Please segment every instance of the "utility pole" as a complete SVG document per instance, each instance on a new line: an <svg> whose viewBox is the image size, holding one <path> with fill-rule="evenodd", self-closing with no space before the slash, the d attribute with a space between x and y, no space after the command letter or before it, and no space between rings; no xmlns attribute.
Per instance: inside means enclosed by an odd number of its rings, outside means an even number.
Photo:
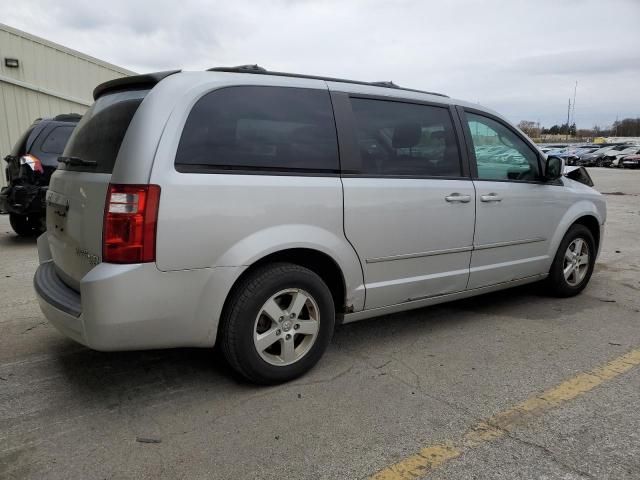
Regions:
<svg viewBox="0 0 640 480"><path fill-rule="evenodd" d="M573 99L572 110L572 123L575 123L575 110L576 98L577 86L578 82L577 81L575 82Z"/></svg>
<svg viewBox="0 0 640 480"><path fill-rule="evenodd" d="M570 118L571 104L571 100L570 97L568 101L567 120L567 127L566 140L570 139L569 138L569 124Z"/></svg>
<svg viewBox="0 0 640 480"><path fill-rule="evenodd" d="M577 84L578 84L577 80L576 80L574 88L574 92L572 110L572 124L575 124L575 106L576 100Z"/></svg>

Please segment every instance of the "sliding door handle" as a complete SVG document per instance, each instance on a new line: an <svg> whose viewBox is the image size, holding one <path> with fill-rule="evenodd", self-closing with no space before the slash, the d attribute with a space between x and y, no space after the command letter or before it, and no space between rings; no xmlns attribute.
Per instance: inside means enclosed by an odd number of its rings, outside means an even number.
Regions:
<svg viewBox="0 0 640 480"><path fill-rule="evenodd" d="M502 199L502 197L495 193L490 193L486 195L483 195L480 197L482 202L500 202Z"/></svg>
<svg viewBox="0 0 640 480"><path fill-rule="evenodd" d="M459 193L456 192L449 195L445 197L445 201L452 203L468 203L472 200L470 195L463 195Z"/></svg>

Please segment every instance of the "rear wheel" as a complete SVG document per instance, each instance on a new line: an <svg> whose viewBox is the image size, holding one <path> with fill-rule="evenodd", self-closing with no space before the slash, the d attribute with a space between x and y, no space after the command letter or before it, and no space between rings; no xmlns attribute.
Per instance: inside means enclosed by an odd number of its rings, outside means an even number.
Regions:
<svg viewBox="0 0 640 480"><path fill-rule="evenodd" d="M567 297L577 295L586 287L593 271L596 251L593 236L587 227L580 224L575 224L568 231L560 244L550 271L547 283L552 294L561 297Z"/></svg>
<svg viewBox="0 0 640 480"><path fill-rule="evenodd" d="M223 353L230 366L240 375L251 382L263 384L273 384L288 381L305 373L316 364L326 349L333 333L335 321L334 303L329 289L317 274L303 267L287 263L277 263L260 267L251 273L235 288L223 313L220 340Z"/></svg>
<svg viewBox="0 0 640 480"><path fill-rule="evenodd" d="M10 224L15 233L21 236L33 236L38 235L45 230L44 223L44 218L40 215L22 215L10 213Z"/></svg>

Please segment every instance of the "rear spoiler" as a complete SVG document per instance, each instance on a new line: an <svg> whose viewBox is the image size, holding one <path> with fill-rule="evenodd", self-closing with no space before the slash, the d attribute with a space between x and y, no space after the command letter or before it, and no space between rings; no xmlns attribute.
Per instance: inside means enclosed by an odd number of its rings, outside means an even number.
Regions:
<svg viewBox="0 0 640 480"><path fill-rule="evenodd" d="M178 73L182 70L169 70L171 71L158 72L146 74L123 77L112 80L100 84L93 90L93 97L95 101L104 94L122 90L133 89L140 89L151 88L165 78L176 73Z"/></svg>

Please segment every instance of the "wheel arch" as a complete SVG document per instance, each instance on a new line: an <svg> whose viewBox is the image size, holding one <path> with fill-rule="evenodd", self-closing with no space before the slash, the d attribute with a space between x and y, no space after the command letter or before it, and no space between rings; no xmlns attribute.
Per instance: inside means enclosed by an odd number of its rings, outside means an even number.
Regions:
<svg viewBox="0 0 640 480"><path fill-rule="evenodd" d="M579 224L583 225L590 230L596 243L596 252L598 252L601 244L601 227L603 220L595 204L586 200L575 203L567 212L558 226L550 244L549 257L549 269L562 240L570 228L575 224Z"/></svg>
<svg viewBox="0 0 640 480"><path fill-rule="evenodd" d="M283 262L290 263L307 268L317 274L329 288L333 299L336 311L336 322L340 322L342 314L353 310L353 305L348 305L347 281L344 274L337 261L330 255L317 249L309 248L286 248L265 255L256 260L235 279L225 299L221 312L220 320L217 327L217 338L219 336L223 318L235 291L245 278L260 268L271 263L279 263Z"/></svg>
<svg viewBox="0 0 640 480"><path fill-rule="evenodd" d="M578 224L585 226L591 233L593 237L595 242L596 252L599 251L601 239L600 238L600 225L597 218L592 215L585 215L575 220L569 227Z"/></svg>
<svg viewBox="0 0 640 480"><path fill-rule="evenodd" d="M289 248L274 252L264 256L256 261L248 268L243 272L233 285L232 290L247 276L258 268L270 263L285 262L301 266L310 270L317 274L324 282L331 292L337 313L344 313L345 309L350 309L346 304L347 292L346 282L344 274L337 261L325 252L310 248Z"/></svg>

